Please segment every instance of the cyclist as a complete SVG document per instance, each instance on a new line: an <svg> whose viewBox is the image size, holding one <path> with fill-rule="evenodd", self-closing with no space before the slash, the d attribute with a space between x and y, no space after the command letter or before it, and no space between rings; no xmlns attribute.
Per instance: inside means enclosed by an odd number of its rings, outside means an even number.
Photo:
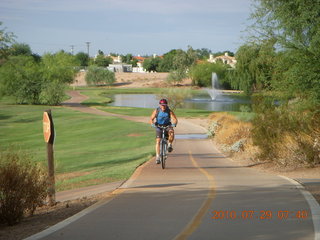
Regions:
<svg viewBox="0 0 320 240"><path fill-rule="evenodd" d="M173 111L168 107L168 103L166 99L161 99L159 102L159 107L152 112L150 119L150 124L154 127L156 128L156 163L159 164L160 162L160 142L162 135L162 131L158 126L157 128L158 125L163 126L172 126L167 129L168 142L168 152L172 152L173 148L172 145L174 138L174 132L173 127L177 127L176 126L178 122L177 118ZM173 123L170 122L172 121Z"/></svg>

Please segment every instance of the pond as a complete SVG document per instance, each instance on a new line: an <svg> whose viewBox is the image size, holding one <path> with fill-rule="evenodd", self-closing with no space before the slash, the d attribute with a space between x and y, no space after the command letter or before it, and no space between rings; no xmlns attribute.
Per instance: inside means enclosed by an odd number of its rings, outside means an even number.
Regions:
<svg viewBox="0 0 320 240"><path fill-rule="evenodd" d="M251 106L250 99L246 97L235 95L221 94L215 97L215 100L211 99L210 95L206 93L202 93L204 94L195 95L191 98L184 101L182 108L191 109L198 109L212 111L241 111L243 108L243 106L247 106L247 108ZM113 97L113 102L108 105L115 106L131 107L150 108L157 108L159 100L156 94L114 94Z"/></svg>

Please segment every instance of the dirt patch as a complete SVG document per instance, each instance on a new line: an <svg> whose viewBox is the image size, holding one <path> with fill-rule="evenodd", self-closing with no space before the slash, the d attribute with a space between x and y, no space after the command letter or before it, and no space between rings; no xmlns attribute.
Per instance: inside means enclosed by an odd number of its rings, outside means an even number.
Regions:
<svg viewBox="0 0 320 240"><path fill-rule="evenodd" d="M115 73L116 81L114 84L114 87L123 88L152 88L167 87L169 86L166 81L168 74L169 73ZM76 76L74 82L74 83L70 85L74 87L77 86L86 86L85 78L86 72L79 72ZM180 85L185 86L191 86L191 79L185 79L184 81L180 83Z"/></svg>
<svg viewBox="0 0 320 240"><path fill-rule="evenodd" d="M45 206L37 209L33 216L29 216L23 219L23 220L20 224L12 226L0 225L0 240L20 240L35 234L44 230L72 216L86 208L98 202L98 201L102 201L111 195L104 193L88 198L84 198L76 200L57 203L54 207Z"/></svg>
<svg viewBox="0 0 320 240"><path fill-rule="evenodd" d="M133 133L126 135L129 137L137 137L144 136L144 134L138 133Z"/></svg>
<svg viewBox="0 0 320 240"><path fill-rule="evenodd" d="M70 179L77 177L85 176L90 174L94 172L95 171L90 171L88 172L76 172L68 173L58 174L57 173L56 178L57 183L58 181L62 181Z"/></svg>

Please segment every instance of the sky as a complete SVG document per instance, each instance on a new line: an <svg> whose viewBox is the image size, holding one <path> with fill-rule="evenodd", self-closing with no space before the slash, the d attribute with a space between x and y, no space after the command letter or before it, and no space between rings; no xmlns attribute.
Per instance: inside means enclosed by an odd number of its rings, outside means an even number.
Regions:
<svg viewBox="0 0 320 240"><path fill-rule="evenodd" d="M189 45L194 49L208 48L213 52L228 50L234 52L245 42L242 38L245 34L243 32L249 24L249 19L252 0L124 0L0 0L0 15L1 29L6 28L5 32L12 32L17 36L16 41L20 43L25 43L29 45L33 52L41 55L47 52L54 53L60 50L76 53L81 52L87 52L89 43L89 54L93 57L100 49L106 54L111 53L141 55L150 55L154 54L161 55L173 49L180 49L187 50Z"/></svg>

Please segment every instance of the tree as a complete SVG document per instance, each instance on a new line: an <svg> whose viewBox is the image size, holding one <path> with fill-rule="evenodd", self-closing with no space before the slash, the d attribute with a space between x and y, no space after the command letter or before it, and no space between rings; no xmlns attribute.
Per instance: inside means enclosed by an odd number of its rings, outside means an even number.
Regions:
<svg viewBox="0 0 320 240"><path fill-rule="evenodd" d="M42 66L44 69L44 75L45 79L49 79L47 80L51 82L68 83L69 84L73 82L75 73L75 69L74 66L76 65L76 61L73 56L69 54L62 51L59 52L54 54L45 54L42 58Z"/></svg>
<svg viewBox="0 0 320 240"><path fill-rule="evenodd" d="M40 104L39 98L42 88L42 82L43 78L38 64L34 60L31 56L15 56L10 58L0 67L0 96L14 96L17 103Z"/></svg>
<svg viewBox="0 0 320 240"><path fill-rule="evenodd" d="M14 96L17 103L38 104L57 105L61 103L65 95L64 92L66 85L72 82L75 74L74 63L74 57L63 52L60 52L56 54L48 54L44 55L40 63L36 62L32 56L11 56L0 68L0 95Z"/></svg>
<svg viewBox="0 0 320 240"><path fill-rule="evenodd" d="M77 60L79 66L83 66L84 67L89 66L89 62L90 58L88 54L83 52L80 52L76 54L75 57Z"/></svg>
<svg viewBox="0 0 320 240"><path fill-rule="evenodd" d="M112 58L108 57L106 57L102 54L98 54L94 61L95 64L100 67L106 67L113 62Z"/></svg>
<svg viewBox="0 0 320 240"><path fill-rule="evenodd" d="M175 83L180 82L185 78L187 77L187 73L190 67L195 64L197 59L197 55L196 51L193 50L192 47L188 46L188 48L187 52L184 51L180 49L176 51L174 56L172 60L173 60L172 67L173 70L171 70L169 75L167 79L168 82L172 82Z"/></svg>
<svg viewBox="0 0 320 240"><path fill-rule="evenodd" d="M274 75L274 71L276 63L277 56L274 45L276 40L270 39L268 40L264 40L259 43L249 43L241 46L238 50L236 54L237 63L235 71L231 73L232 77L229 76L230 85L235 89L244 90L247 94L251 94L253 91L260 90L258 91L271 89L271 85Z"/></svg>
<svg viewBox="0 0 320 240"><path fill-rule="evenodd" d="M15 36L12 32L6 32L6 28L1 28L0 31L0 65L2 61L9 56L9 52L10 44L14 42ZM2 22L1 21L0 24L0 28L2 24Z"/></svg>
<svg viewBox="0 0 320 240"><path fill-rule="evenodd" d="M223 55L225 55L226 52L228 55L228 56L232 56L232 57L236 55L232 52L228 50L225 51L222 51L213 53L213 54L215 57Z"/></svg>
<svg viewBox="0 0 320 240"><path fill-rule="evenodd" d="M320 73L316 62L319 62L320 56L320 51L319 47L320 41L320 20L319 16L320 8L320 1L300 0L290 1L280 0L257 0L252 17L256 22L250 27L254 32L252 39L257 41L272 39L276 39L279 50L283 52L290 52L290 54L282 54L291 65L286 69L283 69L285 78L282 81L282 88L289 92L290 91L301 98L308 99L320 104Z"/></svg>
<svg viewBox="0 0 320 240"><path fill-rule="evenodd" d="M196 51L193 50L191 46L188 46L188 48L187 52L184 51L180 49L176 51L176 55L174 57L173 61L173 65L175 69L182 69L186 70L194 64L195 64L197 59L197 55Z"/></svg>
<svg viewBox="0 0 320 240"><path fill-rule="evenodd" d="M178 69L176 70L171 70L170 73L167 78L167 82L170 83L176 84L182 82L182 80L186 78L187 76L186 72L182 69Z"/></svg>
<svg viewBox="0 0 320 240"><path fill-rule="evenodd" d="M121 55L121 60L123 63L130 64L134 67L138 66L137 65L138 60L133 58L133 55L132 54L129 54L125 55Z"/></svg>
<svg viewBox="0 0 320 240"><path fill-rule="evenodd" d="M154 57L150 58L148 58L144 60L143 64L143 68L150 72L153 71L157 71L158 68L160 64L161 60L161 58L159 57L152 58Z"/></svg>
<svg viewBox="0 0 320 240"><path fill-rule="evenodd" d="M104 84L109 85L110 85L115 82L115 76L114 72L112 72L106 69L99 67L94 66L90 66L86 75L85 79L87 83L87 84L98 85Z"/></svg>
<svg viewBox="0 0 320 240"><path fill-rule="evenodd" d="M173 63L174 62L174 58L177 52L178 51L174 49L169 52L163 55L163 58L159 64L158 68L157 68L159 72L168 72L172 70L176 70Z"/></svg>
<svg viewBox="0 0 320 240"><path fill-rule="evenodd" d="M211 63L208 62L204 63L200 63L196 65L195 65L190 69L189 76L191 77L193 85L196 85L202 87L212 87L212 73L215 72L218 76L219 85L221 85L223 89L228 89L229 85L225 84L224 82L225 75L227 70L227 66L224 64L217 62L219 63Z"/></svg>
<svg viewBox="0 0 320 240"><path fill-rule="evenodd" d="M133 56L132 54L129 54L125 55L121 55L121 61L124 63L130 64L132 60Z"/></svg>
<svg viewBox="0 0 320 240"><path fill-rule="evenodd" d="M291 164L295 167L300 164L312 166L319 163L319 149L315 144L320 135L319 127L320 117L319 113L320 97L320 74L318 64L320 57L319 45L320 41L320 1L300 0L256 0L255 10L251 16L256 22L250 27L254 34L249 40L252 44L246 44L246 49L239 49L237 61L237 71L247 69L241 72L253 81L255 86L262 86L275 91L268 92L268 98L262 93L256 95L253 99L253 107L255 114L252 131L253 143L259 147L259 151L265 159L276 161L284 165ZM244 61L251 53L254 59ZM281 100L279 104L275 104L274 98ZM244 62L248 63L245 68ZM241 82L245 82L243 78Z"/></svg>
<svg viewBox="0 0 320 240"><path fill-rule="evenodd" d="M208 59L210 55L211 53L212 55L212 51L206 48L200 48L202 49L197 49L196 51L198 59L205 60L203 59Z"/></svg>
<svg viewBox="0 0 320 240"><path fill-rule="evenodd" d="M14 43L16 44L12 44L10 48L10 55L17 56L21 55L30 56L32 55L32 53L31 49L29 45L24 43Z"/></svg>
<svg viewBox="0 0 320 240"><path fill-rule="evenodd" d="M74 67L76 65L76 61L73 56L62 51L55 54L47 54L42 57L41 67L42 67L41 71L42 75L42 87L40 97L39 95L39 100L41 104L54 105L58 105L63 101L65 89L67 85L73 82L76 71Z"/></svg>

